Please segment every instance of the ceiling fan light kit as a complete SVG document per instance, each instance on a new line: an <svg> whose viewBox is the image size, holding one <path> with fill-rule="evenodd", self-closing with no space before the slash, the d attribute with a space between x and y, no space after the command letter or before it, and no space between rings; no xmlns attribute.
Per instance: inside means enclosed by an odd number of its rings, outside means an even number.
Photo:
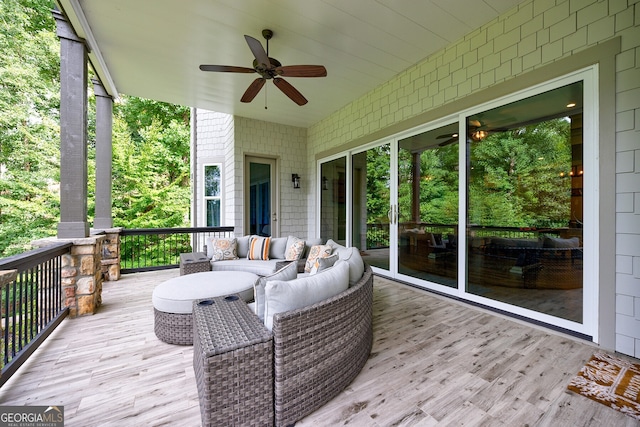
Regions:
<svg viewBox="0 0 640 427"><path fill-rule="evenodd" d="M254 56L253 64L253 68L221 65L200 65L200 70L205 71L221 72L244 73L256 73L261 76L253 81L246 90L241 98L241 102L246 103L251 102L260 91L266 82L266 80L273 80L274 85L284 93L287 97L300 106L305 105L308 101L297 89L282 77L325 77L328 73L323 65L299 65L283 66L278 60L268 56L269 48L269 41L273 36L273 31L265 28L261 33L266 40L266 51L257 39L247 35L244 36L249 47Z"/></svg>

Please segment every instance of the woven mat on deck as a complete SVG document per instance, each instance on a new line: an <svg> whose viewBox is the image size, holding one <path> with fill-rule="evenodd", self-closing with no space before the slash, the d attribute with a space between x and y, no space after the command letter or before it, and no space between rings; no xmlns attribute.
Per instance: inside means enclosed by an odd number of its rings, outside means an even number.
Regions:
<svg viewBox="0 0 640 427"><path fill-rule="evenodd" d="M569 382L568 389L572 391L622 412L640 421L640 364L636 364L603 352L598 352L593 356L573 379Z"/></svg>

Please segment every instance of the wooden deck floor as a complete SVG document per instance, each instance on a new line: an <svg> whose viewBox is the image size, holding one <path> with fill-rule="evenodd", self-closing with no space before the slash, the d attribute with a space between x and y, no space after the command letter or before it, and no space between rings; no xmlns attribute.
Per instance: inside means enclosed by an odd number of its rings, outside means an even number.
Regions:
<svg viewBox="0 0 640 427"><path fill-rule="evenodd" d="M640 424L631 418L583 397L566 392L566 384L596 349L593 345L408 287L377 276L374 282L374 348L369 360L360 375L341 395L296 425L301 426L331 426L348 424L354 426L458 426L636 426ZM199 426L200 418L192 361L192 348L165 344L154 336L151 293L155 284L179 274L178 269L162 272L131 274L119 281L104 283L103 305L97 314L79 319L66 319L47 341L0 391L0 405L64 405L66 426Z"/></svg>

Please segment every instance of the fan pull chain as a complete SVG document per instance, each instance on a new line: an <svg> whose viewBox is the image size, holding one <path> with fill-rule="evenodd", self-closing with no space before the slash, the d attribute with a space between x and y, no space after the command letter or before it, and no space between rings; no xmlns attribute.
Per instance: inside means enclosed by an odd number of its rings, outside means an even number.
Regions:
<svg viewBox="0 0 640 427"><path fill-rule="evenodd" d="M265 96L265 108L264 106L265 110L269 109L267 107L267 99L268 85L266 85L264 86L265 92L264 90Z"/></svg>

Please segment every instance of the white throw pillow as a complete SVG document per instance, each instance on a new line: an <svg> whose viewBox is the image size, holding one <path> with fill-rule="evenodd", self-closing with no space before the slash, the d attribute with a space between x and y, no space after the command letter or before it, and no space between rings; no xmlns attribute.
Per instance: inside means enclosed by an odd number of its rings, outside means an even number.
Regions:
<svg viewBox="0 0 640 427"><path fill-rule="evenodd" d="M333 266L339 259L338 254L334 254L324 258L317 258L310 272L310 276L316 274Z"/></svg>
<svg viewBox="0 0 640 427"><path fill-rule="evenodd" d="M346 262L338 261L334 266L318 274L288 281L272 280L267 282L265 289L265 326L271 331L273 326L273 316L278 313L290 311L311 305L336 295L348 288L349 276L349 267Z"/></svg>
<svg viewBox="0 0 640 427"><path fill-rule="evenodd" d="M254 283L254 288L255 313L264 323L265 299L265 288L267 281L276 280L286 281L294 279L297 277L297 263L292 262L270 275L261 277Z"/></svg>

